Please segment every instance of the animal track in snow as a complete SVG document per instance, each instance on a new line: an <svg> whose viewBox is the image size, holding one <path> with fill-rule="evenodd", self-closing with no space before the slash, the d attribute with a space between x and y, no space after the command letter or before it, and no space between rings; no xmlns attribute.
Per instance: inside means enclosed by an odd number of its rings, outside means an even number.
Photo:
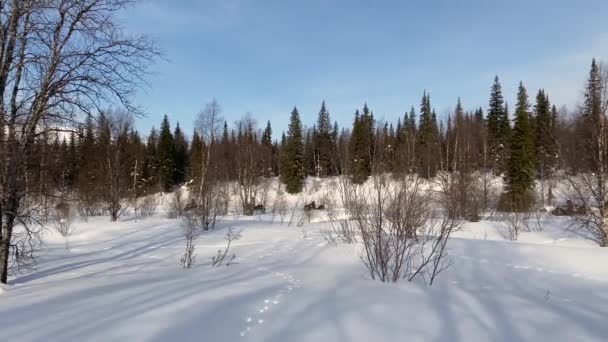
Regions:
<svg viewBox="0 0 608 342"><path fill-rule="evenodd" d="M285 282L283 287L277 291L273 297L265 298L254 316L248 316L245 320L245 328L240 331L240 336L245 337L251 330L254 325L261 325L266 321L262 316L279 304L286 293L291 293L293 289L301 287L300 280L295 278L293 275L281 272L272 272L264 267L259 267L258 271L267 273L276 277Z"/></svg>

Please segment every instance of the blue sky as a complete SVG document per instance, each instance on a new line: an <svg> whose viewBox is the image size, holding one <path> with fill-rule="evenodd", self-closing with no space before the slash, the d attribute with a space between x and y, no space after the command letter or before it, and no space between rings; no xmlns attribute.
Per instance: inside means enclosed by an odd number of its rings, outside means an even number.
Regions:
<svg viewBox="0 0 608 342"><path fill-rule="evenodd" d="M542 86L555 104L574 108L579 101L592 57L608 61L608 0L531 0L527 1L469 0L414 1L314 0L297 1L283 0L143 0L123 16L128 31L147 34L157 41L166 58L153 66L154 75L148 78L149 84L135 99L149 114L138 121L138 126L145 135L153 125L158 126L163 115L168 113L174 126L176 120L189 132L192 128L195 115L210 99L217 97L230 124L249 111L261 126L271 119L276 137L286 128L291 109L297 105L305 125L313 125L322 100L326 101L332 117L342 126L351 124L354 111L367 102L377 118L394 121L413 105L417 108L424 89L430 92L432 104L440 116L447 115L460 96L466 109L487 105L490 87L495 74L501 78L506 99L513 104L518 81L522 80L532 95Z"/></svg>

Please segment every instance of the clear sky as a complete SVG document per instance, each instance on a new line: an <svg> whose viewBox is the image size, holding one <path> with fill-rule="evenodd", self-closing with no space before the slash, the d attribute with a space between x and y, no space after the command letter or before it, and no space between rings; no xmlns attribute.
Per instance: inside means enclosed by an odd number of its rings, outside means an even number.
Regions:
<svg viewBox="0 0 608 342"><path fill-rule="evenodd" d="M349 0L144 0L125 14L124 22L129 31L148 34L157 41L167 59L152 66L155 74L148 78L149 86L138 94L136 100L147 112L147 117L139 120L138 126L145 135L153 125L157 127L165 113L189 132L192 128L195 115L210 99L217 97L230 124L249 111L261 126L271 119L276 137L287 127L288 117L294 105L298 107L305 125L313 125L322 100L326 102L333 120L337 120L341 127L352 123L354 111L367 102L377 118L394 121L413 105L418 109L423 90L430 91L432 104L440 116L447 115L460 96L466 109L487 106L490 88L494 75L500 76L507 102L514 104L517 84L521 80L528 89L532 99L539 87L545 88L553 103L574 108L579 101L592 58L608 61L608 0L393 0L387 1Z"/></svg>

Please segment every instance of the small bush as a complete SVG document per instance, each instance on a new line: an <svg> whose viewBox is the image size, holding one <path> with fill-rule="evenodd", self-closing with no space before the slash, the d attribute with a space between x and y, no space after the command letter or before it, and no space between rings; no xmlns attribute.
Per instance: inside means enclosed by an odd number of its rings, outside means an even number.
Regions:
<svg viewBox="0 0 608 342"><path fill-rule="evenodd" d="M158 203L157 199L153 196L149 196L138 199L138 203L137 206L140 216L145 217L153 216L156 211L158 204Z"/></svg>

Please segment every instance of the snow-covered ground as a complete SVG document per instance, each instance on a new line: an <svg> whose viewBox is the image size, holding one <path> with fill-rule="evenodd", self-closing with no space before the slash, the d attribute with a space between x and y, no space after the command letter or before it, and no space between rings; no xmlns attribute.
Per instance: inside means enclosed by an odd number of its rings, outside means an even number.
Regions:
<svg viewBox="0 0 608 342"><path fill-rule="evenodd" d="M55 233L48 233L37 270L13 277L0 296L0 331L4 341L385 341L608 341L608 251L564 229L567 225L563 218L551 218L544 221L545 232L522 233L518 242L504 240L501 223L490 221L470 223L450 241L449 252L455 263L430 287L417 283L384 284L370 279L360 259L360 248L355 245L328 245L319 231L328 225L321 220L300 227L283 225L269 216L223 218L216 230L201 236L196 243L197 264L192 270L182 270L178 265L185 246L180 220L168 219L161 214L137 221L127 217L119 223L109 223L107 217L91 218L88 223L79 222L68 251L62 239ZM242 238L232 244L237 263L228 267L211 268L209 264L217 249L225 246L224 236L228 227L242 230Z"/></svg>

